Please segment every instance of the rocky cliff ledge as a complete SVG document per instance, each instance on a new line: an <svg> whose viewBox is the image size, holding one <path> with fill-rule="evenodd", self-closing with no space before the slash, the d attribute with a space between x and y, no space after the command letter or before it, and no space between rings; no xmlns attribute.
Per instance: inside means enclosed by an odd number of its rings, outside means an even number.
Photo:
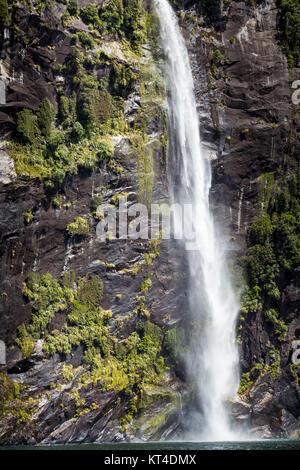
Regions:
<svg viewBox="0 0 300 470"><path fill-rule="evenodd" d="M168 153L164 92L159 66L162 59L151 4L134 0L22 2L0 0L1 54L0 99L1 140L0 161L0 257L0 338L7 346L7 360L0 375L0 443L71 442L166 439L182 432L185 418L193 406L193 377L187 376L184 358L193 328L187 302L187 273L184 254L175 243L158 238L152 241L108 239L101 244L96 236L96 226L103 216L96 207L117 206L124 195L129 203L168 202L168 171L173 159ZM300 338L299 301L299 247L297 227L299 166L297 162L299 122L298 106L292 103L292 85L299 77L297 46L291 48L282 3L268 0L256 2L218 2L186 2L176 5L189 50L193 68L203 143L212 158L213 173L212 206L220 222L226 227L232 249L229 256L242 306L237 338L240 344L242 376L238 399L230 406L234 418L262 436L298 437L300 428L299 367L293 363L293 341Z"/></svg>

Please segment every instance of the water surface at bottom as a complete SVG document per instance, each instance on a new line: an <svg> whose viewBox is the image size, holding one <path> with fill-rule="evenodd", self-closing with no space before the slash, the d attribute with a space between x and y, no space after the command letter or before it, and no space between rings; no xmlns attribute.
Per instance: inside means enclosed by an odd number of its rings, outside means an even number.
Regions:
<svg viewBox="0 0 300 470"><path fill-rule="evenodd" d="M159 450L164 451L201 450L223 450L235 451L240 450L300 450L300 440L279 439L277 440L272 439L268 440L239 441L221 442L172 442L122 443L80 444L58 445L16 446L0 447L0 450L90 450L129 451L133 450L150 451Z"/></svg>

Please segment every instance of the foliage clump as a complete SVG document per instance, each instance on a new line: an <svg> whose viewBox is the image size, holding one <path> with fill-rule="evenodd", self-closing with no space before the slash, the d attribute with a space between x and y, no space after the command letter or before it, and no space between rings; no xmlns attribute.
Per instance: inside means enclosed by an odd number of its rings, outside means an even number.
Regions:
<svg viewBox="0 0 300 470"><path fill-rule="evenodd" d="M45 137L49 137L51 133L52 126L53 120L54 119L56 115L56 110L51 104L48 98L45 98L41 103L41 104L38 111L37 118L37 123L39 127L41 134L45 136Z"/></svg>
<svg viewBox="0 0 300 470"><path fill-rule="evenodd" d="M20 348L24 359L31 355L34 345L35 340L39 339L44 333L45 329L53 318L56 312L62 311L66 307L66 303L62 302L63 298L67 299L72 298L72 292L63 289L57 281L53 279L51 274L49 273L41 277L36 273L29 273L25 280L23 292L24 297L31 302L33 312L30 325L28 327L24 324L20 325L18 329L18 336L16 341Z"/></svg>
<svg viewBox="0 0 300 470"><path fill-rule="evenodd" d="M26 223L27 224L28 224L33 220L34 216L31 209L27 210L24 214L24 219Z"/></svg>
<svg viewBox="0 0 300 470"><path fill-rule="evenodd" d="M265 317L267 321L273 324L275 333L278 337L279 341L284 341L286 334L288 329L284 322L278 318L279 316L278 312L273 309L269 309L265 311Z"/></svg>
<svg viewBox="0 0 300 470"><path fill-rule="evenodd" d="M86 305L89 309L98 308L103 295L103 284L99 276L95 276L90 279L87 277L81 278L78 280L77 295L77 300L82 304Z"/></svg>
<svg viewBox="0 0 300 470"><path fill-rule="evenodd" d="M176 357L180 352L183 346L185 335L184 329L181 327L177 327L167 331L165 335L163 345L165 349L171 356L172 357Z"/></svg>
<svg viewBox="0 0 300 470"><path fill-rule="evenodd" d="M111 0L99 7L91 3L89 3L80 9L80 16L85 23L98 30L102 35L109 34L121 38L125 36L135 50L139 50L140 47L145 37L145 22L144 20L145 12L142 6L141 0Z"/></svg>
<svg viewBox="0 0 300 470"><path fill-rule="evenodd" d="M281 45L282 43L283 50L287 56L289 64L296 67L300 65L300 6L298 0L277 0L277 6L279 10L280 17L279 22Z"/></svg>
<svg viewBox="0 0 300 470"><path fill-rule="evenodd" d="M262 308L266 322L274 324L274 331L279 341L283 341L287 331L287 327L279 316L279 307L277 303L280 299L279 278L280 272L290 272L299 264L300 258L299 211L299 167L290 156L284 168L280 169L276 179L273 173L262 176L263 191L261 204L263 208L260 215L255 218L248 231L248 254L242 261L245 265L248 278L248 289L243 298L242 313L256 312Z"/></svg>
<svg viewBox="0 0 300 470"><path fill-rule="evenodd" d="M138 320L136 330L124 339L119 339L112 334L110 327L111 311L105 310L100 305L103 294L103 283L99 276L79 278L76 282L74 273L65 273L60 281L55 280L49 273L41 277L36 273L30 273L26 279L23 292L25 297L30 300L33 310L32 318L29 325L22 324L19 328L17 342L24 353L24 357L29 357L32 352L36 339L44 338L43 350L48 356L55 353L70 354L74 348L81 344L84 348L83 362L86 366L84 374L81 378L82 383L91 382L96 385L99 381L104 389L129 392L134 388L138 390L146 384L155 383L163 377L165 369L161 352L163 336L161 329L149 321ZM51 322L56 313L66 315L66 321L61 330L51 330ZM68 381L73 379L73 369L66 365L63 370L63 377Z"/></svg>
<svg viewBox="0 0 300 470"><path fill-rule="evenodd" d="M9 14L8 9L8 4L7 0L0 0L0 31L6 23L8 19Z"/></svg>
<svg viewBox="0 0 300 470"><path fill-rule="evenodd" d="M37 124L37 119L35 115L32 111L28 109L24 109L17 114L17 130L23 139L25 143L33 143L37 137L39 135L40 131Z"/></svg>
<svg viewBox="0 0 300 470"><path fill-rule="evenodd" d="M87 237L89 234L89 225L87 221L87 220L82 217L76 217L74 221L68 224L66 230L68 234L72 237L78 236L83 237Z"/></svg>
<svg viewBox="0 0 300 470"><path fill-rule="evenodd" d="M133 89L135 82L137 78L135 74L129 66L120 64L114 64L110 75L111 85L113 94L126 98Z"/></svg>

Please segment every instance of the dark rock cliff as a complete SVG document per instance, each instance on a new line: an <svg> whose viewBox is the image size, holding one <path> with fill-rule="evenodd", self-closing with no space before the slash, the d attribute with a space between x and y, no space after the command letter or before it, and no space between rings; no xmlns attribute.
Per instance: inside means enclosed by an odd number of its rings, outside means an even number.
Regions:
<svg viewBox="0 0 300 470"><path fill-rule="evenodd" d="M78 34L90 31L84 15L74 14L72 10L86 8L89 1L72 2L33 3L26 5L11 1L10 18L2 32L0 107L1 133L0 178L0 257L0 337L7 345L7 362L0 377L2 396L0 400L0 443L104 441L130 439L165 439L180 432L185 414L193 404L192 387L185 373L184 354L191 328L187 300L187 272L184 254L173 241L159 240L155 246L147 241L110 239L101 244L96 236L95 200L105 206L116 205L120 196L125 194L130 202L166 202L168 198L168 165L172 165L172 155L167 160L165 112L159 70L155 64L162 57L150 29L155 27L148 12L150 25L139 52L123 43L124 35L132 40L127 30L120 37L99 28L92 38ZM269 180L278 181L283 170L288 178L296 170L287 157L294 162L298 149L299 115L297 105L292 103L292 83L299 78L299 69L289 67L279 41L279 13L274 2L267 0L255 6L234 0L227 5L213 28L199 5L188 1L180 14L180 22L188 44L195 80L203 143L211 155L213 172L212 207L231 240L229 258L240 278L236 281L239 293L245 297L247 278L241 259L248 255L250 226L269 198ZM275 282L280 294L272 302L286 328L284 339L280 342L264 312L267 295L258 301L257 308L246 309L239 326L242 381L239 400L231 405L232 415L239 421L245 420L259 435L286 437L299 435L300 403L299 371L292 362L293 340L299 338L299 271L294 266L276 270ZM102 102L99 109L101 136L111 136L112 151L108 158L101 156L93 166L79 161L71 172L63 164L64 178L55 179L48 159L40 164L47 177L38 174L33 156L25 163L20 156L20 145L24 148L18 124L18 113L25 108L36 114L45 97L58 111L57 132L63 132L61 95L71 100L76 91L78 120L85 126L81 104L90 85L73 77L81 77L81 68L71 69L68 64L82 60L73 43L90 62L83 64L86 73L105 85L115 106L122 100L124 122L120 128L109 127L101 110L109 105ZM71 330L76 324L66 296L75 295L72 308L80 302L80 283L95 278L103 283L101 308L110 312L109 332L104 339L111 349L109 354L95 340L92 372L96 363L96 352L113 361L104 384L93 375L83 380L90 366L84 353L93 349L84 342L72 343L71 350L58 347L52 354L44 348L60 334L70 341ZM42 290L24 283L31 272L61 280L63 272L74 273L72 294L66 290L62 301L67 307L59 307L39 331L30 329L38 302L42 302L42 310L48 313L51 302L40 298ZM136 331L140 332L138 359L143 360L139 378L132 378L129 366L116 345L123 344ZM80 216L88 223L88 234L71 237L66 228ZM94 155L93 146L100 144L86 126L89 142L78 153ZM115 77L124 66L122 88ZM130 385L120 386L125 374ZM27 329L23 337L19 327L24 324ZM133 73L135 78L132 86L127 86ZM91 2L100 8L103 2Z"/></svg>

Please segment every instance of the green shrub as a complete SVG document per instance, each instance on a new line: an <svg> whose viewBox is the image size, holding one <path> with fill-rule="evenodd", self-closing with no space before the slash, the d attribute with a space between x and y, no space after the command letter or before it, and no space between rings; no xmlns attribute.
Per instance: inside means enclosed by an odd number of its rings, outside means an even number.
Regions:
<svg viewBox="0 0 300 470"><path fill-rule="evenodd" d="M283 49L288 58L288 60L291 66L299 66L300 62L300 6L298 0L278 0L276 1L279 12L279 27L281 32L280 37Z"/></svg>
<svg viewBox="0 0 300 470"><path fill-rule="evenodd" d="M65 64L66 72L73 75L77 80L78 78L78 74L83 71L84 54L80 49L73 45L72 49L72 53L71 55L67 57Z"/></svg>
<svg viewBox="0 0 300 470"><path fill-rule="evenodd" d="M270 242L273 232L273 226L269 214L264 213L259 216L255 217L253 222L250 227L248 233L248 238L250 245L262 244L263 245Z"/></svg>
<svg viewBox="0 0 300 470"><path fill-rule="evenodd" d="M24 296L28 298L32 303L33 308L35 311L46 310L47 306L51 304L59 303L63 296L63 291L61 287L58 282L54 279L50 273L45 274L38 280L38 274L34 273L29 273L25 281L25 285L23 291ZM63 307L63 304L60 305Z"/></svg>
<svg viewBox="0 0 300 470"><path fill-rule="evenodd" d="M123 24L123 4L122 0L111 0L100 8L100 16L101 20L105 23L108 31L117 34L120 32L121 27Z"/></svg>
<svg viewBox="0 0 300 470"><path fill-rule="evenodd" d="M4 28L2 27L5 26L8 18L8 5L7 0L0 0L0 28Z"/></svg>
<svg viewBox="0 0 300 470"><path fill-rule="evenodd" d="M96 126L107 121L111 116L111 98L109 93L105 90L100 91L95 88L90 88L86 87L80 94L79 101L79 113L78 113L80 121L84 128L90 131Z"/></svg>
<svg viewBox="0 0 300 470"><path fill-rule="evenodd" d="M39 286L41 280L39 274L35 272L31 272L26 276L25 281L26 285L31 291L35 290L36 286Z"/></svg>
<svg viewBox="0 0 300 470"><path fill-rule="evenodd" d="M107 122L111 117L112 115L112 103L111 96L107 90L100 90L99 93L99 100L98 119L100 124Z"/></svg>
<svg viewBox="0 0 300 470"><path fill-rule="evenodd" d="M73 290L75 282L76 276L76 274L74 270L70 271L64 271L61 278L61 283L64 288L72 289Z"/></svg>
<svg viewBox="0 0 300 470"><path fill-rule="evenodd" d="M99 276L95 276L90 279L86 277L79 280L78 283L77 296L77 300L82 304L86 305L90 309L96 309L100 306L100 302L102 298L103 294L103 282Z"/></svg>
<svg viewBox="0 0 300 470"><path fill-rule="evenodd" d="M74 222L68 224L66 230L70 236L75 237L73 236L78 236L87 237L89 233L89 227L88 223L85 218L80 217L76 217Z"/></svg>
<svg viewBox="0 0 300 470"><path fill-rule="evenodd" d="M47 150L50 154L51 157L55 152L61 145L65 144L66 137L64 133L60 131L55 131L48 135L47 144Z"/></svg>
<svg viewBox="0 0 300 470"><path fill-rule="evenodd" d="M28 224L33 220L34 216L31 209L30 209L24 213L24 219L27 224Z"/></svg>
<svg viewBox="0 0 300 470"><path fill-rule="evenodd" d="M68 128L69 127L74 123L76 122L77 118L76 108L77 104L77 97L75 92L74 91L70 99L67 96L61 95L59 99L59 119L61 123L62 123L64 128Z"/></svg>
<svg viewBox="0 0 300 470"><path fill-rule="evenodd" d="M298 229L299 225L299 215L295 216L290 213L283 213L277 221L274 231L274 243L277 256L279 263L287 269L291 269L299 264L300 260L300 241Z"/></svg>
<svg viewBox="0 0 300 470"><path fill-rule="evenodd" d="M134 74L129 66L121 64L114 64L111 71L110 80L113 93L124 98L126 98L131 91L133 90L136 79L136 75Z"/></svg>
<svg viewBox="0 0 300 470"><path fill-rule="evenodd" d="M7 374L0 372L0 415L2 414L5 408L5 403L18 398L23 390L25 389L25 386L20 384L19 382L15 382L9 378Z"/></svg>
<svg viewBox="0 0 300 470"><path fill-rule="evenodd" d="M142 337L150 337L156 345L161 345L163 337L163 335L160 327L156 325L148 320L145 322L137 322L136 329Z"/></svg>
<svg viewBox="0 0 300 470"><path fill-rule="evenodd" d="M144 25L142 21L143 11L141 0L123 0L124 9L123 20L123 28L126 35L134 49L138 49L138 48L145 38L145 29Z"/></svg>
<svg viewBox="0 0 300 470"><path fill-rule="evenodd" d="M71 138L77 142L79 142L85 135L85 131L83 127L80 122L76 121L73 126L71 134Z"/></svg>
<svg viewBox="0 0 300 470"><path fill-rule="evenodd" d="M247 264L250 285L251 287L258 286L265 288L270 282L274 280L276 274L278 273L279 267L271 244L267 243L266 245L257 245L250 247L248 251Z"/></svg>
<svg viewBox="0 0 300 470"><path fill-rule="evenodd" d="M68 365L67 364L63 364L62 371L62 375L64 379L68 382L72 381L74 377L74 372L72 364Z"/></svg>
<svg viewBox="0 0 300 470"><path fill-rule="evenodd" d="M253 384L260 372L264 372L268 370L268 366L263 363L258 363L253 366L253 368L248 372L243 374L240 380L240 386L238 392L238 394L242 394L248 391Z"/></svg>
<svg viewBox="0 0 300 470"><path fill-rule="evenodd" d="M29 109L25 109L17 113L17 130L22 137L24 141L29 143L33 143L39 134L39 129L37 125L37 119L33 112Z"/></svg>
<svg viewBox="0 0 300 470"><path fill-rule="evenodd" d="M98 8L94 5L90 3L80 10L80 16L85 23L93 26L94 28L99 30L102 35L110 33L120 37L125 35L128 40L136 51L145 39L145 31L144 10L140 0L111 0Z"/></svg>
<svg viewBox="0 0 300 470"><path fill-rule="evenodd" d="M95 4L89 3L85 7L81 8L80 12L80 16L83 21L87 24L90 24L97 28L101 26L101 23L98 12L98 8Z"/></svg>
<svg viewBox="0 0 300 470"><path fill-rule="evenodd" d="M97 150L99 158L100 159L106 161L112 158L113 157L114 149L111 139L107 140L104 140L100 141L97 145Z"/></svg>
<svg viewBox="0 0 300 470"><path fill-rule="evenodd" d="M58 196L54 198L52 202L53 206L57 209L60 209L62 205L62 198L59 194Z"/></svg>
<svg viewBox="0 0 300 470"><path fill-rule="evenodd" d="M243 298L241 309L242 314L246 314L250 312L256 312L260 309L262 308L261 295L260 296L261 288L257 286L255 286L251 289L248 289L246 293Z"/></svg>
<svg viewBox="0 0 300 470"><path fill-rule="evenodd" d="M57 352L64 354L70 354L72 350L72 345L80 345L80 338L78 338L78 341L71 343L69 338L66 334L61 333L57 330L53 330L51 335L47 335L45 341L43 345L43 350L46 354L51 355L55 354Z"/></svg>
<svg viewBox="0 0 300 470"><path fill-rule="evenodd" d="M78 10L78 0L70 0L67 6L67 10L71 16L75 16L77 14Z"/></svg>
<svg viewBox="0 0 300 470"><path fill-rule="evenodd" d="M146 277L146 278L142 284L141 284L140 288L141 292L147 292L152 285L152 281L151 281L150 277Z"/></svg>
<svg viewBox="0 0 300 470"><path fill-rule="evenodd" d="M250 372L248 372L243 374L240 380L239 391L238 389L238 394L242 394L244 393L252 386L253 382L250 378Z"/></svg>
<svg viewBox="0 0 300 470"><path fill-rule="evenodd" d="M60 119L62 122L68 119L69 119L69 115L70 111L69 100L67 96L61 95L59 99L59 115Z"/></svg>
<svg viewBox="0 0 300 470"><path fill-rule="evenodd" d="M18 329L18 337L16 340L17 345L20 347L22 354L22 358L25 359L29 357L32 353L34 346L34 340L30 333L29 334L24 323Z"/></svg>
<svg viewBox="0 0 300 470"><path fill-rule="evenodd" d="M95 48L96 44L96 43L91 34L85 31L81 31L77 33L77 37L78 37L83 47L88 50L91 49Z"/></svg>
<svg viewBox="0 0 300 470"><path fill-rule="evenodd" d="M185 336L184 329L180 327L177 327L167 331L164 338L163 345L165 349L171 356L176 357L179 353L184 341Z"/></svg>
<svg viewBox="0 0 300 470"><path fill-rule="evenodd" d="M56 115L56 113L55 109L51 104L48 98L45 98L40 105L37 117L37 122L42 135L46 136L44 137L49 137L51 132L52 124L53 120Z"/></svg>
<svg viewBox="0 0 300 470"><path fill-rule="evenodd" d="M279 341L284 341L288 329L284 322L278 318L279 316L278 312L273 309L269 309L265 311L265 317L267 321L272 323L274 327L275 334L277 334Z"/></svg>

